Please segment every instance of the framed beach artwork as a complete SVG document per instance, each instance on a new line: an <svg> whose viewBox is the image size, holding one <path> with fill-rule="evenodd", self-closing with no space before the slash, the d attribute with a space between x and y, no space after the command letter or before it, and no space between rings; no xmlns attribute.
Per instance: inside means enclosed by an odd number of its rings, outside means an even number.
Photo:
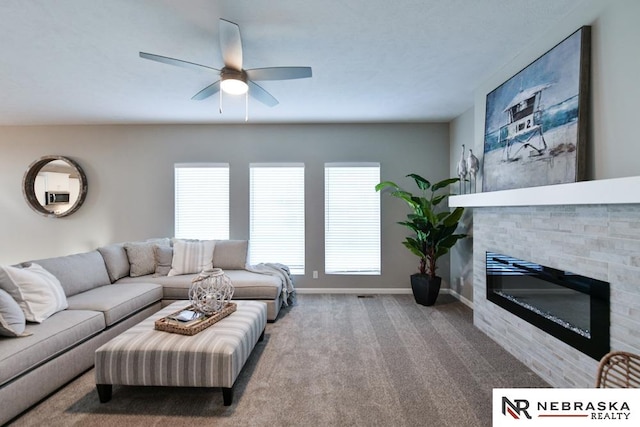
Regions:
<svg viewBox="0 0 640 427"><path fill-rule="evenodd" d="M585 25L487 95L484 143L483 174L483 191L492 191L575 182L585 180L585 146L587 142L589 95L590 44L590 27Z"/></svg>

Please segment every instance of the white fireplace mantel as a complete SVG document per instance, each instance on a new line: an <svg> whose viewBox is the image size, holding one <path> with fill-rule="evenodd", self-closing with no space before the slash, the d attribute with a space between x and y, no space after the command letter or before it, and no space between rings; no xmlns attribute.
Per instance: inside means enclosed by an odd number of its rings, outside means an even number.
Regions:
<svg viewBox="0 0 640 427"><path fill-rule="evenodd" d="M525 206L607 204L640 204L640 176L587 181L573 183L534 187L451 196L449 200L449 207L481 207L504 206Z"/></svg>

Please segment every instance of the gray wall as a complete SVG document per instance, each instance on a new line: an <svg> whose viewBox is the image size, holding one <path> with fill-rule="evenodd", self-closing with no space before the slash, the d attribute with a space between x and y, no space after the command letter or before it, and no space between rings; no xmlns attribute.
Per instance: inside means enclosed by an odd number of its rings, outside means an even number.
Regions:
<svg viewBox="0 0 640 427"><path fill-rule="evenodd" d="M637 141L637 108L633 105L640 96L640 85L637 80L640 75L640 55L634 54L640 42L640 26L636 23L640 13L640 3L636 0L589 0L567 15L560 24L549 29L541 28L531 44L525 47L513 60L499 68L475 93L474 106L450 123L451 141L451 156L450 173L455 176L455 163L459 156L462 143L472 146L476 155L482 160L486 95L584 24L592 26L592 51L590 117L590 135L587 150L587 179L604 179L640 175L640 145ZM464 285L460 293L469 299L471 283L468 265L473 255L468 238L464 245L457 245L452 258L451 276L454 283L458 284L460 275L464 277ZM472 217L464 222L469 228L473 225ZM477 186L481 189L481 178ZM473 114L473 121L468 117Z"/></svg>
<svg viewBox="0 0 640 427"><path fill-rule="evenodd" d="M587 149L588 179L604 179L640 175L640 146L637 142L637 111L636 100L640 98L640 85L637 80L640 73L640 55L634 54L640 41L640 27L636 19L640 16L640 3L636 0L589 0L563 19L560 25L540 32L540 37L527 47L512 61L500 69L477 90L475 95L474 142L474 152L482 153L484 129L486 95L509 78L582 26L589 24L592 28L592 44L590 136Z"/></svg>
<svg viewBox="0 0 640 427"><path fill-rule="evenodd" d="M404 177L407 173L416 172L435 180L448 177L448 165L441 161L449 156L449 130L447 124L393 124L355 125L244 125L233 126L199 125L82 126L4 127L0 133L0 186L1 194L0 263L4 264L89 250L107 243L173 235L173 164L179 162L229 162L231 166L231 238L248 239L249 162L304 162L306 166L306 276L296 278L298 287L323 288L407 288L409 275L417 270L417 259L400 244L407 232L395 222L404 218L406 209L399 201L387 196L382 196L382 276L324 276L323 217L323 168L325 162L368 161L381 163L381 178L411 185ZM66 218L52 219L37 215L25 203L21 190L22 175L33 160L48 154L66 155L80 163L88 177L88 199L79 211ZM439 271L448 283L448 264ZM312 270L319 270L319 279L311 279Z"/></svg>
<svg viewBox="0 0 640 427"><path fill-rule="evenodd" d="M472 260L473 244L472 209L465 209L458 231L467 234L467 238L459 241L451 250L450 255L451 269L450 273L451 281L451 288L464 302L473 302L473 264ZM463 143L465 146L465 160L468 154L468 147L473 148L474 134L473 136L474 109L472 108L449 123L450 138L451 144L449 152L451 176L456 176L456 166L460 159ZM481 191L481 172L476 177L478 191ZM461 187L454 187L456 194L462 194ZM471 187L471 182L465 186L467 193ZM474 150L474 155L481 157L481 154Z"/></svg>

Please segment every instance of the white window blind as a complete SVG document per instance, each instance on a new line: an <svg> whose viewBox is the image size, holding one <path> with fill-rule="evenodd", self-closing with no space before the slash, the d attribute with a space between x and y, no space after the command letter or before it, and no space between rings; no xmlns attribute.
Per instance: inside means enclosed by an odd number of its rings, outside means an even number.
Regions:
<svg viewBox="0 0 640 427"><path fill-rule="evenodd" d="M217 239L224 240L229 238L229 164L176 164L174 168L175 186L175 228L174 233L176 238L203 239Z"/></svg>
<svg viewBox="0 0 640 427"><path fill-rule="evenodd" d="M265 262L275 262L284 264L289 267L292 274L304 274L305 262L305 222L304 199L304 164L250 164L250 265Z"/></svg>
<svg viewBox="0 0 640 427"><path fill-rule="evenodd" d="M380 274L380 196L375 190L375 185L380 182L380 167L378 163L334 164L325 164L325 273L330 274Z"/></svg>

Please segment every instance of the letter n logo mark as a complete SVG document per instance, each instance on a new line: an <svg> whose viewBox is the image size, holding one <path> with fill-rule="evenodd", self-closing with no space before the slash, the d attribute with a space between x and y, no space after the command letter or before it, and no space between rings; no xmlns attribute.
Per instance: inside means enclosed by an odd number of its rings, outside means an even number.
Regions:
<svg viewBox="0 0 640 427"><path fill-rule="evenodd" d="M520 399L516 399L512 402L507 398L503 396L502 399L502 414L505 415L509 414L515 419L519 419L523 414L527 419L531 419L531 416L529 415L527 410L529 406L528 400Z"/></svg>

